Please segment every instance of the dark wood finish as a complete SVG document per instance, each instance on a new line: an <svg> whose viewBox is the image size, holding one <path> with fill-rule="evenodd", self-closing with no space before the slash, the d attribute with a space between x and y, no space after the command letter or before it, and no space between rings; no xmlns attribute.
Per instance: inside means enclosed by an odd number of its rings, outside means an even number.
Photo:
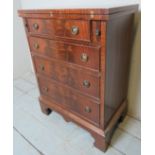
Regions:
<svg viewBox="0 0 155 155"><path fill-rule="evenodd" d="M100 104L101 102L100 107L100 128L104 129L102 128L104 128L105 120L104 116L104 112L105 106L104 108L105 94L104 96L105 92L105 76L106 72L105 68L106 62L106 45L105 47L106 43L106 31L107 29L106 24L103 20L101 23L101 30L102 28L101 34L102 32L101 37L101 46L102 44L100 59L100 70L101 74L100 87L100 101L101 99Z"/></svg>
<svg viewBox="0 0 155 155"><path fill-rule="evenodd" d="M132 29L134 13L137 11L138 5L130 5L132 6L127 6L115 8L91 9L71 9L49 10L20 10L19 14L24 20L24 24L29 44L36 75L40 92L40 105L42 112L48 115L53 109L61 114L62 114L67 121L73 121L89 131L95 139L94 145L101 150L105 151L110 143L111 138L119 123L122 121L126 114L127 110L127 94L129 66L132 42Z"/></svg>
<svg viewBox="0 0 155 155"><path fill-rule="evenodd" d="M85 96L81 95L75 91L67 87L61 85L56 82L44 78L40 78L39 76L39 82L41 93L41 94L50 98L55 101L61 106L69 108L71 110L81 117L82 116L88 120L92 122L96 125L98 126L99 122L99 106L98 102L90 99Z"/></svg>
<svg viewBox="0 0 155 155"><path fill-rule="evenodd" d="M87 9L83 8L79 9L41 9L25 10L20 10L18 11L20 16L22 16L22 17L27 14L30 14L32 18L32 14L36 14L40 13L42 14L46 14L50 13L63 15L64 14L68 14L66 15L70 14L73 15L71 14L86 15L103 15L105 14L110 15L115 13L115 14L119 12L133 12L137 11L138 5L134 5L136 4L132 5L131 5L119 7L103 8L94 9L94 8Z"/></svg>
<svg viewBox="0 0 155 155"><path fill-rule="evenodd" d="M28 19L27 22L28 30L30 34L37 34L57 37L73 39L77 40L90 41L90 23L89 21L81 20L80 21L76 20L67 20L45 19ZM73 32L74 28L77 28L77 32L75 33ZM36 24L36 28L35 26Z"/></svg>
<svg viewBox="0 0 155 155"><path fill-rule="evenodd" d="M99 77L88 75L90 74L84 73L75 69L73 69L67 66L61 65L63 64L58 64L52 61L48 61L48 60L37 57L34 57L33 59L34 61L37 74L42 74L40 75L46 76L58 82L59 83L65 84L78 90L91 96L93 96L99 99ZM88 83L88 85L85 85L86 80Z"/></svg>
<svg viewBox="0 0 155 155"><path fill-rule="evenodd" d="M137 11L138 5L132 5L128 6L120 7L109 8L93 9L95 8L89 9L51 9L53 10L49 9L43 10L44 9L36 10L18 10L19 16L26 18L41 18L45 19L49 18L56 19L70 19L87 20L108 20L112 17L119 14L119 13L124 14L124 13L127 14L133 13Z"/></svg>
<svg viewBox="0 0 155 155"><path fill-rule="evenodd" d="M101 22L99 21L93 21L91 22L92 26L91 24L92 28L92 36L91 34L92 38L92 41L93 43L101 45L100 41L101 43ZM105 31L104 34L103 33L102 31L102 35L106 35L105 34L107 33ZM107 26L105 25L104 25L105 27Z"/></svg>
<svg viewBox="0 0 155 155"><path fill-rule="evenodd" d="M131 50L131 42L133 19L133 15L125 15L120 18L117 18L113 20L109 20L107 24L107 40L106 47L107 45L106 65L106 72L105 99L105 129L108 124L111 118L118 108L121 103L126 99L127 91L127 85L129 69L129 65Z"/></svg>
<svg viewBox="0 0 155 155"><path fill-rule="evenodd" d="M34 37L29 37L29 41L31 52L35 52L37 54L57 59L64 61L66 61L70 63L74 63L79 65L91 68L97 70L99 70L99 52L100 48L99 47L79 45L77 44L70 44L58 41L51 40ZM82 57L83 54L87 55L88 59L85 61L83 61L81 57Z"/></svg>

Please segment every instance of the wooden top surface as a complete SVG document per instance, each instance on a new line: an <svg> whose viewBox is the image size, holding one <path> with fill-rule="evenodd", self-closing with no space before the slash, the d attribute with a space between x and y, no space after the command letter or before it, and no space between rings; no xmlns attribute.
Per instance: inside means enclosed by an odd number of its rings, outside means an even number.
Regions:
<svg viewBox="0 0 155 155"><path fill-rule="evenodd" d="M124 6L120 7L104 8L91 8L93 9L89 8L88 9L86 8L81 9L74 8L76 9L39 9L23 10L19 10L18 12L20 16L24 15L25 14L39 14L37 13L42 14L50 13L57 14L73 14L84 15L82 14L87 15L107 15L114 14L122 12L126 12L131 11L135 12L138 8L138 4L133 4L135 5Z"/></svg>

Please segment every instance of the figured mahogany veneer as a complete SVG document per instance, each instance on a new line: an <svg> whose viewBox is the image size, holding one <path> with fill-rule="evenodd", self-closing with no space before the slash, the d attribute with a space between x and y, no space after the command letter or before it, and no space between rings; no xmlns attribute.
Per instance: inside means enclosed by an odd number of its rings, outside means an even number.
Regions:
<svg viewBox="0 0 155 155"><path fill-rule="evenodd" d="M94 145L105 152L110 142L112 136L119 122L123 120L127 111L127 99L128 77L131 51L132 41L132 32L134 13L137 11L138 5L133 5L124 7L95 9L71 9L49 10L20 10L19 14L23 19L28 41L37 79L40 92L39 100L42 113L49 114L53 109L63 115L66 121L73 121L89 131L95 139Z"/></svg>
<svg viewBox="0 0 155 155"><path fill-rule="evenodd" d="M73 39L77 40L90 41L90 23L89 21L81 20L65 20L47 19L28 19L27 21L29 32L32 34L38 34L50 36L66 38ZM74 32L75 27L77 30Z"/></svg>
<svg viewBox="0 0 155 155"><path fill-rule="evenodd" d="M82 117L87 118L87 120L98 126L99 124L99 105L97 101L92 100L89 98L85 96L84 96L77 92L56 82L48 80L49 79L40 78L39 76L39 81L41 93L46 96L54 100L61 106L67 107L74 112L80 116L78 117Z"/></svg>
<svg viewBox="0 0 155 155"><path fill-rule="evenodd" d="M46 56L50 58L54 58L60 60L65 61L87 67L97 70L99 70L99 55L100 49L99 47L89 46L74 44L67 43L55 41L54 40L44 39L35 37L31 37L30 36L29 41L31 52L36 52L34 53L39 54L42 56ZM83 61L81 60L83 55L85 55L87 56L87 60Z"/></svg>
<svg viewBox="0 0 155 155"><path fill-rule="evenodd" d="M98 76L94 76L87 73L84 73L81 71L76 70L62 64L59 64L55 62L40 58L36 57L33 58L36 68L36 73L50 78L58 82L58 83L62 83L67 85L89 95L91 95L97 98L99 98L99 78ZM85 83L87 80L87 85L85 85Z"/></svg>

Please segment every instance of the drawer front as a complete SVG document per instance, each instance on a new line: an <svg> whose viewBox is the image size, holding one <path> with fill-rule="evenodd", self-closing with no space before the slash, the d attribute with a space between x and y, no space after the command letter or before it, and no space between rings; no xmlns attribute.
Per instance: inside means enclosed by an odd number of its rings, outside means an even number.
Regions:
<svg viewBox="0 0 155 155"><path fill-rule="evenodd" d="M28 19L28 24L29 32L35 34L45 35L53 37L59 37L71 39L87 41L90 41L90 23L89 21L81 20L66 20L48 19Z"/></svg>
<svg viewBox="0 0 155 155"><path fill-rule="evenodd" d="M69 108L72 111L78 115L83 117L89 120L95 124L99 124L99 104L97 104L94 100L90 100L90 99L79 94L74 92L74 91L68 88L60 86L61 85L54 83L56 82L49 81L46 79L42 78L38 78L40 88L41 92L42 95L47 96L50 100L50 98L55 101L61 106Z"/></svg>
<svg viewBox="0 0 155 155"><path fill-rule="evenodd" d="M51 40L38 38L34 37L30 37L29 39L30 47L31 51L49 57L72 63L74 63L82 66L87 67L94 69L99 70L99 49L98 47L86 46L82 46L69 44L61 42L59 42Z"/></svg>
<svg viewBox="0 0 155 155"><path fill-rule="evenodd" d="M83 93L99 98L99 77L93 76L89 74L83 72L76 69L71 68L62 64L57 63L53 61L51 61L37 57L32 58L34 59L36 70L39 74L47 76L56 81L59 83L61 83L65 84L82 92Z"/></svg>

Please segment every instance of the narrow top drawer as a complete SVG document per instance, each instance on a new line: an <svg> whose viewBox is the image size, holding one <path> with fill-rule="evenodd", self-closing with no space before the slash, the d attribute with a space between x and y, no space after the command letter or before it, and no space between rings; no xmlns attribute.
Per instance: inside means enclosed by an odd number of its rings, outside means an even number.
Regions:
<svg viewBox="0 0 155 155"><path fill-rule="evenodd" d="M58 37L70 39L86 41L89 42L90 40L90 22L85 20L67 20L49 19L28 19L27 22L28 26L28 30L31 34L44 35L52 37Z"/></svg>

